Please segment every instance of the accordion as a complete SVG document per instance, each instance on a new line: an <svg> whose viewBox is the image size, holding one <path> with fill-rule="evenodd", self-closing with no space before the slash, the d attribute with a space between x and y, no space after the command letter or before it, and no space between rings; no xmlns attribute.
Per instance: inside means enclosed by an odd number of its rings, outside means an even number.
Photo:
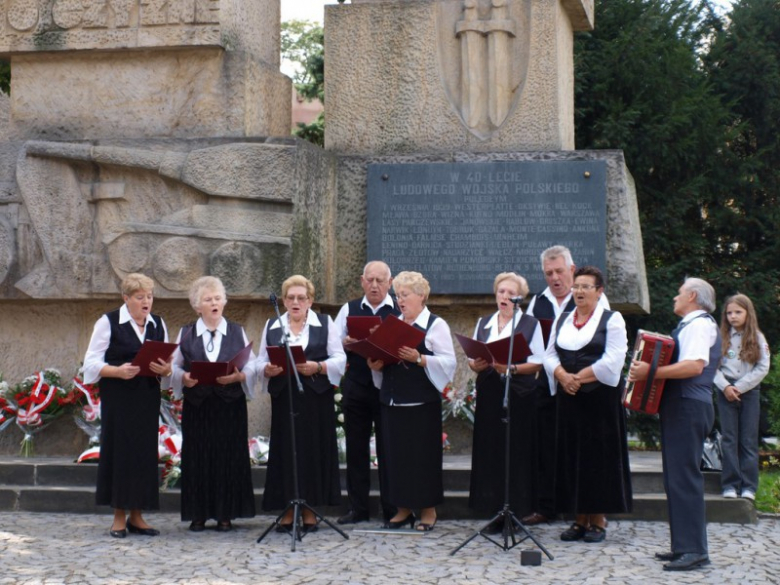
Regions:
<svg viewBox="0 0 780 585"><path fill-rule="evenodd" d="M655 380L656 367L670 364L674 348L674 341L672 337L656 333L639 330L637 334L633 355L633 359L651 364L646 380L627 383L623 396L623 406L629 409L650 414L656 414L659 408L665 380L661 379Z"/></svg>

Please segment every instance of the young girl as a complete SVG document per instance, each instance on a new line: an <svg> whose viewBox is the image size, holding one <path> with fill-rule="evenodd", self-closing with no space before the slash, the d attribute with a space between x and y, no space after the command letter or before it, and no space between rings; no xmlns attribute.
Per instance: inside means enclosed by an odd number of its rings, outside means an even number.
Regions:
<svg viewBox="0 0 780 585"><path fill-rule="evenodd" d="M723 355L714 383L718 389L717 393L722 435L723 469L721 478L723 497L730 498L741 497L754 501L758 484L758 428L760 408L759 403L759 385L768 372L770 364L769 349L764 336L758 328L755 309L750 299L742 294L736 294L726 300L721 321L721 334L723 341Z"/></svg>

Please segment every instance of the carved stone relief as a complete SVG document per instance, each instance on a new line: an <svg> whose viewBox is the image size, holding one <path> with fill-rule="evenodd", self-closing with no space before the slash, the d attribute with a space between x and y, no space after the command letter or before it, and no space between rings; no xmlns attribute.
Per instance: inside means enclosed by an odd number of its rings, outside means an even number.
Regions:
<svg viewBox="0 0 780 585"><path fill-rule="evenodd" d="M527 0L462 0L462 11L453 10L452 3L439 3L437 23L439 34L439 56L442 63L442 78L449 99L458 112L464 125L477 137L486 139L500 127L520 101L527 70L531 2Z"/></svg>

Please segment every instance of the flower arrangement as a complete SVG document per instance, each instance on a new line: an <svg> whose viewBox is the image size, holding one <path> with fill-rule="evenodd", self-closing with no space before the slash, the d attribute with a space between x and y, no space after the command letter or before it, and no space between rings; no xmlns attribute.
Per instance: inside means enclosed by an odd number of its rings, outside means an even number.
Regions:
<svg viewBox="0 0 780 585"><path fill-rule="evenodd" d="M2 374L0 374L0 431L1 431L14 421L16 414L15 406L10 403L7 398L10 392L10 388L7 382L3 380Z"/></svg>
<svg viewBox="0 0 780 585"><path fill-rule="evenodd" d="M94 462L99 459L99 448L101 425L101 407L98 384L85 384L77 374L72 381L72 386L79 394L76 404L76 409L73 416L76 423L89 437L89 447L75 460L79 463L90 461Z"/></svg>
<svg viewBox="0 0 780 585"><path fill-rule="evenodd" d="M181 421L183 405L183 400L173 398L172 389L162 390L162 396L160 416L158 451L160 462L164 464L161 480L160 490L164 491L177 486L181 477L181 454L183 438L181 427Z"/></svg>
<svg viewBox="0 0 780 585"><path fill-rule="evenodd" d="M33 436L55 419L62 415L67 407L74 404L78 398L78 391L74 389L66 389L62 384L60 372L53 368L47 368L26 378L11 391L5 384L2 396L6 405L4 412L8 413L12 410L15 414L15 421L17 425L24 434L21 446L20 454L25 457L33 456Z"/></svg>
<svg viewBox="0 0 780 585"><path fill-rule="evenodd" d="M469 379L464 389L456 390L450 385L445 388L442 394L442 419L443 421L450 417L457 418L464 420L473 428L476 405L476 389L474 379Z"/></svg>
<svg viewBox="0 0 780 585"><path fill-rule="evenodd" d="M268 460L268 456L270 447L270 443L268 438L261 436L257 436L250 439L248 443L250 459L250 464L255 465L266 464Z"/></svg>

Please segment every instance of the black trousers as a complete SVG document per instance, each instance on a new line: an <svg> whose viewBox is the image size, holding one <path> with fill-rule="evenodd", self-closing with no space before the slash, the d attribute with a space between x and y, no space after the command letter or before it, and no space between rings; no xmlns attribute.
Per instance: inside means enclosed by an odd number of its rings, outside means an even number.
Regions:
<svg viewBox="0 0 780 585"><path fill-rule="evenodd" d="M382 458L382 451L379 392L370 378L365 383L346 377L342 380L342 410L345 420L346 459L347 463L347 489L351 510L358 514L370 514L369 498L371 465L370 460L370 443L372 427L375 429L378 469L380 484L380 498L383 516L386 520L395 515L395 508L384 500L385 492L383 479Z"/></svg>
<svg viewBox="0 0 780 585"><path fill-rule="evenodd" d="M671 550L675 553L690 553L707 554L706 513L704 494L704 478L700 468L704 441L714 422L714 409L711 402L683 398L678 391L668 391L663 395L660 407L661 436L664 484L667 500L671 537Z"/></svg>
<svg viewBox="0 0 780 585"><path fill-rule="evenodd" d="M543 381L537 381L536 394L538 472L537 481L538 498L537 511L549 518L554 518L557 514L555 503L556 448L557 408L556 396L550 393L544 370L540 375L545 377Z"/></svg>

